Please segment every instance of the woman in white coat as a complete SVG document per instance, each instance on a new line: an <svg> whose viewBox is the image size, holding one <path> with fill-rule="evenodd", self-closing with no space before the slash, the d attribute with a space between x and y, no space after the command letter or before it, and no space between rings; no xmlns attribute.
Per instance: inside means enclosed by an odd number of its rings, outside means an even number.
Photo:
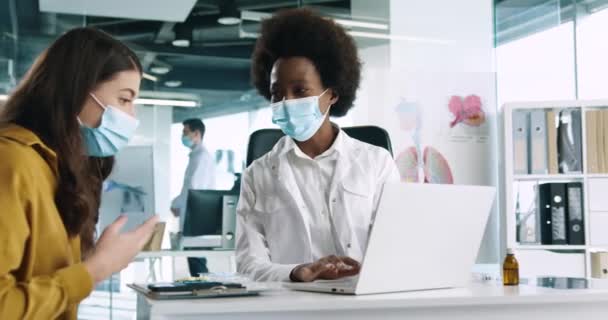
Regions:
<svg viewBox="0 0 608 320"><path fill-rule="evenodd" d="M294 9L281 12L262 22L261 32L252 59L252 76L257 90L271 101L273 122L286 134L269 153L252 163L243 174L240 199L237 211L237 270L259 281L313 281L319 279L336 279L357 274L367 245L368 235L384 183L388 181L399 181L398 169L388 151L352 138L329 120L329 116L344 116L352 106L360 78L360 64L355 43L343 28L313 12L305 9Z"/></svg>

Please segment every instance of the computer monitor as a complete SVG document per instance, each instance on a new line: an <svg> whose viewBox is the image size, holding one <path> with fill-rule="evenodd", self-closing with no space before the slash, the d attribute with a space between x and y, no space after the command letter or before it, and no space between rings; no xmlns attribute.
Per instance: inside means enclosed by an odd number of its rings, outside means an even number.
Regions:
<svg viewBox="0 0 608 320"><path fill-rule="evenodd" d="M183 247L221 247L227 249L234 248L234 243L236 224L236 207L238 196L234 191L222 190L189 190L182 232L184 238Z"/></svg>

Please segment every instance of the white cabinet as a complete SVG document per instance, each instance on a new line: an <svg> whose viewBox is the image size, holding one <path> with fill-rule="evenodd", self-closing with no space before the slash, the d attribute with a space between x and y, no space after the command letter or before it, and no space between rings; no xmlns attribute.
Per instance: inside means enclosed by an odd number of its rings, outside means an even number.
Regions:
<svg viewBox="0 0 608 320"><path fill-rule="evenodd" d="M589 210L592 212L608 212L608 179L596 178L590 178L589 181L588 194L589 192Z"/></svg>
<svg viewBox="0 0 608 320"><path fill-rule="evenodd" d="M585 255L584 251L573 253L556 252L545 250L518 250L516 254L520 267L520 276L523 278L533 278L541 276L572 277L585 277Z"/></svg>
<svg viewBox="0 0 608 320"><path fill-rule="evenodd" d="M608 212L590 212L590 246L597 246L608 247Z"/></svg>

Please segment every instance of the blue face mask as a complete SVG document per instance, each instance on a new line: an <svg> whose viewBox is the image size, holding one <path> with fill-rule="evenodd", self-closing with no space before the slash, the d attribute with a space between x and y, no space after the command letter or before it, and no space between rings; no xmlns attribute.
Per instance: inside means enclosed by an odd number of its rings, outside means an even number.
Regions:
<svg viewBox="0 0 608 320"><path fill-rule="evenodd" d="M186 136L182 136L182 143L185 147L192 148L194 145L194 143L190 137Z"/></svg>
<svg viewBox="0 0 608 320"><path fill-rule="evenodd" d="M79 118L81 132L86 146L87 155L97 157L106 157L115 155L121 148L127 145L130 139L134 134L136 129L139 125L139 121L126 113L110 105L104 106L95 95L90 94L93 99L104 109L99 127L95 128L91 128L82 123Z"/></svg>
<svg viewBox="0 0 608 320"><path fill-rule="evenodd" d="M325 114L321 114L319 106L319 98L328 90L326 89L321 95L308 97L297 99L284 100L271 104L272 112L272 122L280 127L283 132L287 135L298 141L305 141L310 139L320 128L325 118L329 112L329 107Z"/></svg>

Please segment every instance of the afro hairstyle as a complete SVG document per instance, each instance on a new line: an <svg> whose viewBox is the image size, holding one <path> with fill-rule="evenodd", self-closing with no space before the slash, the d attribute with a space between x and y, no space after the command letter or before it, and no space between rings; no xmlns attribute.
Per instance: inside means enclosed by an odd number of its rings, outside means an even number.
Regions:
<svg viewBox="0 0 608 320"><path fill-rule="evenodd" d="M352 37L348 35L345 29L334 22L309 9L298 8L280 11L271 17L262 21L260 35L256 43L252 58L251 74L254 86L260 94L270 100L270 76L273 65L279 58L300 57L306 57L312 61L320 75L323 86L332 89L340 97L330 110L330 115L338 117L345 115L353 105L360 82L361 65L356 45Z"/></svg>

